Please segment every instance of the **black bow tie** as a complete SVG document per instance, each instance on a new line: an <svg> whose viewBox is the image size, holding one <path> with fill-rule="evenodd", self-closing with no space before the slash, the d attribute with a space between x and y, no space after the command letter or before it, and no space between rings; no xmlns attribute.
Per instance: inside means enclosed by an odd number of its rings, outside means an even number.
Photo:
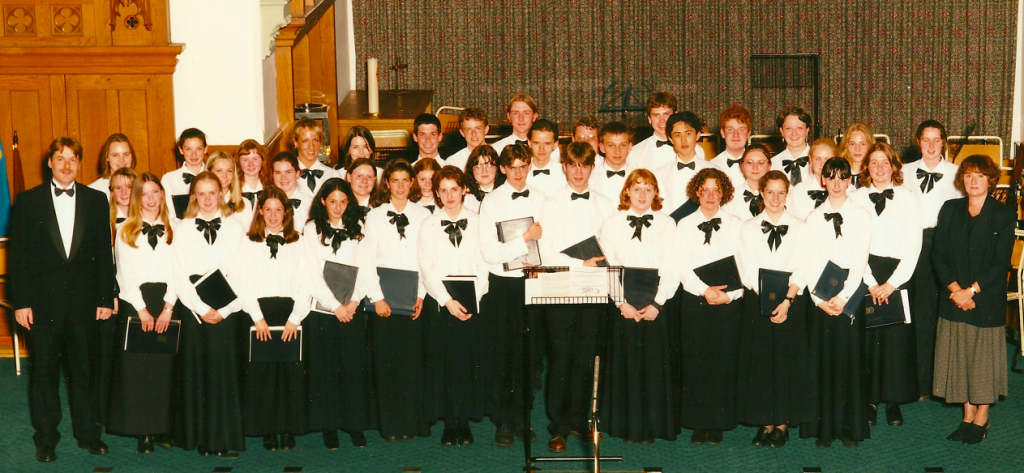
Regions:
<svg viewBox="0 0 1024 473"><path fill-rule="evenodd" d="M122 223L127 219L123 217L117 217L115 220L115 224L118 225Z"/></svg>
<svg viewBox="0 0 1024 473"><path fill-rule="evenodd" d="M195 177L196 176L190 173L184 172L182 175L183 182L187 185L191 184Z"/></svg>
<svg viewBox="0 0 1024 473"><path fill-rule="evenodd" d="M300 199L289 199L289 204L290 204L293 211L297 210L298 209L302 202Z"/></svg>
<svg viewBox="0 0 1024 473"><path fill-rule="evenodd" d="M393 211L388 211L387 216L391 217L390 223L395 225L401 239L405 239L405 230L409 223L407 216L403 213L397 213Z"/></svg>
<svg viewBox="0 0 1024 473"><path fill-rule="evenodd" d="M551 175L549 174L551 174L549 169L539 169L531 171L534 176L541 174Z"/></svg>
<svg viewBox="0 0 1024 473"><path fill-rule="evenodd" d="M761 205L763 201L763 196L756 194L754 194L748 190L744 190L744 202L749 202L749 210L752 216L757 216L761 211Z"/></svg>
<svg viewBox="0 0 1024 473"><path fill-rule="evenodd" d="M306 179L308 188L312 191L314 191L316 186L316 181L323 176L324 172L323 170L318 170L304 169L299 172L300 178Z"/></svg>
<svg viewBox="0 0 1024 473"><path fill-rule="evenodd" d="M828 190L811 190L807 191L807 195L815 202L814 208L817 208L824 202L828 195Z"/></svg>
<svg viewBox="0 0 1024 473"><path fill-rule="evenodd" d="M571 196L571 200L575 201L576 200L581 198L589 201L590 193L588 190L587 192L583 193L572 193Z"/></svg>
<svg viewBox="0 0 1024 473"><path fill-rule="evenodd" d="M800 168L808 165L809 157L801 157L794 160L789 160L787 159L783 160L783 167L786 173L789 174L791 185L798 185L802 180L802 176Z"/></svg>
<svg viewBox="0 0 1024 473"><path fill-rule="evenodd" d="M528 146L529 144L528 140L515 140L514 144L525 145L523 146Z"/></svg>
<svg viewBox="0 0 1024 473"><path fill-rule="evenodd" d="M462 230L465 230L467 226L467 219L461 219L457 221L442 220L440 224L446 226L445 231L448 235L449 239L453 246L457 248L461 244L462 238Z"/></svg>
<svg viewBox="0 0 1024 473"><path fill-rule="evenodd" d="M483 200L488 193L487 192L482 190L483 189L478 189L474 194L474 195L478 201L478 202L482 203Z"/></svg>
<svg viewBox="0 0 1024 473"><path fill-rule="evenodd" d="M73 185L67 189L63 189L54 184L54 193L57 198L63 194L67 194L70 197L74 197L75 193L75 186Z"/></svg>
<svg viewBox="0 0 1024 473"><path fill-rule="evenodd" d="M885 190L881 192L873 192L869 194L869 198L875 204L876 215L880 215L884 211L886 204L886 200L892 200L894 196L894 190L891 188Z"/></svg>
<svg viewBox="0 0 1024 473"><path fill-rule="evenodd" d="M836 238L842 236L841 229L843 222L842 215L838 212L833 213L825 213L824 218L828 221L832 221L834 227Z"/></svg>
<svg viewBox="0 0 1024 473"><path fill-rule="evenodd" d="M852 180L851 182L855 189L861 188L862 187L860 174L855 174L852 176Z"/></svg>
<svg viewBox="0 0 1024 473"><path fill-rule="evenodd" d="M348 239L348 236L346 231L342 229L337 229L330 227L324 229L323 233L326 239L330 239L331 241L330 245L332 249L332 253L335 255L342 242Z"/></svg>
<svg viewBox="0 0 1024 473"><path fill-rule="evenodd" d="M767 221L762 221L762 225L761 225L763 233L769 234L767 242L770 250L775 250L781 245L782 237L786 235L788 231L788 225L774 225Z"/></svg>
<svg viewBox="0 0 1024 473"><path fill-rule="evenodd" d="M270 257L275 259L278 252L279 246L284 244L285 240L283 236L279 235L268 235L266 238L267 245L270 249Z"/></svg>
<svg viewBox="0 0 1024 473"><path fill-rule="evenodd" d="M642 216L637 216L631 215L627 217L630 223L630 227L635 229L634 233L632 237L642 241L641 235L643 227L650 227L652 223L650 223L654 216L650 214Z"/></svg>
<svg viewBox="0 0 1024 473"><path fill-rule="evenodd" d="M943 173L932 172L928 172L921 169L918 169L916 174L918 179L921 180L920 187L923 193L929 193L933 188L936 182L940 181L943 177Z"/></svg>
<svg viewBox="0 0 1024 473"><path fill-rule="evenodd" d="M660 148L661 147L667 145L671 146L671 142L668 140L656 140L656 146Z"/></svg>
<svg viewBox="0 0 1024 473"><path fill-rule="evenodd" d="M242 197L247 199L251 203L251 207L255 208L257 200L262 194L262 190L258 191L252 192L243 192Z"/></svg>
<svg viewBox="0 0 1024 473"><path fill-rule="evenodd" d="M735 159L731 159L727 158L727 167L731 167L736 164L742 163L743 157Z"/></svg>
<svg viewBox="0 0 1024 473"><path fill-rule="evenodd" d="M221 226L221 218L219 217L208 221L198 218L196 220L197 230L203 232L205 240L212 245L216 240L217 232Z"/></svg>
<svg viewBox="0 0 1024 473"><path fill-rule="evenodd" d="M704 233L705 237L704 244L710 244L711 238L714 231L718 231L720 228L721 218L716 217L700 224L698 224L697 228Z"/></svg>
<svg viewBox="0 0 1024 473"><path fill-rule="evenodd" d="M528 189L521 192L513 192L512 195L512 200L516 199L520 197L529 197L530 193L529 189Z"/></svg>
<svg viewBox="0 0 1024 473"><path fill-rule="evenodd" d="M165 232L165 226L161 224L151 225L148 223L143 222L142 226L141 233L148 236L148 242L152 249L155 249L158 243L158 238L163 237Z"/></svg>
<svg viewBox="0 0 1024 473"><path fill-rule="evenodd" d="M695 163L696 162L692 161L688 163L683 163L678 161L676 162L677 166L677 170L681 170L685 168L688 168L692 170L695 170Z"/></svg>
<svg viewBox="0 0 1024 473"><path fill-rule="evenodd" d="M423 206L432 214L434 213L436 209L436 205L432 204L430 205Z"/></svg>
<svg viewBox="0 0 1024 473"><path fill-rule="evenodd" d="M606 173L608 178L610 178L613 176L618 175L624 177L625 177L625 171L623 168L622 170L616 171L607 170Z"/></svg>

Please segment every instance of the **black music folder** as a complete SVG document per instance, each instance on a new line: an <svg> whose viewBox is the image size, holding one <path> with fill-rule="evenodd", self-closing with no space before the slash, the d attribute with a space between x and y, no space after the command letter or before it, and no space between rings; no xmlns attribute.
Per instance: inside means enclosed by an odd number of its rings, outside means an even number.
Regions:
<svg viewBox="0 0 1024 473"><path fill-rule="evenodd" d="M414 308L418 294L419 274L415 271L378 267L377 271L379 282L385 301L389 304L392 314L410 316L415 312ZM363 302L363 309L374 313L374 305L366 297Z"/></svg>
<svg viewBox="0 0 1024 473"><path fill-rule="evenodd" d="M710 286L718 286L725 285L724 293L740 289L742 285L735 259L732 255L710 263L694 269L694 273L706 284Z"/></svg>
<svg viewBox="0 0 1024 473"><path fill-rule="evenodd" d="M526 217L496 223L499 242L505 243L521 237L529 228L535 222L533 217ZM537 266L541 266L541 260L538 242L534 240L527 243L528 253L503 264L503 270L508 271L521 269L525 267L522 263L527 263Z"/></svg>
<svg viewBox="0 0 1024 473"><path fill-rule="evenodd" d="M269 327L271 334L269 341L262 341L257 338L256 327L250 327L249 338L249 362L302 362L303 330L301 326L298 327L295 338L288 342L282 341L283 326L273 326Z"/></svg>
<svg viewBox="0 0 1024 473"><path fill-rule="evenodd" d="M906 289L894 291L888 298L888 303L880 304L875 304L869 293L863 299L864 306L865 328L874 328L904 323L910 323L908 309L908 293Z"/></svg>
<svg viewBox="0 0 1024 473"><path fill-rule="evenodd" d="M227 280L218 268L204 275L194 275L190 276L190 280L193 284L200 299L206 304L215 309L219 310L225 307L235 300L237 297Z"/></svg>
<svg viewBox="0 0 1024 473"><path fill-rule="evenodd" d="M677 223L684 218L695 212L695 211L699 209L699 204L692 201L688 199L688 200L671 213L670 212L670 216Z"/></svg>
<svg viewBox="0 0 1024 473"><path fill-rule="evenodd" d="M585 261L594 257L601 257L605 255L596 237L592 236L561 251L564 254L572 258ZM595 263L600 267L608 267L607 260L602 260Z"/></svg>
<svg viewBox="0 0 1024 473"><path fill-rule="evenodd" d="M844 287L845 281L849 274L849 270L841 268L833 262L829 261L822 272L812 291L813 295L823 300L828 301L840 293Z"/></svg>
<svg viewBox="0 0 1024 473"><path fill-rule="evenodd" d="M180 337L180 320L171 320L166 331L162 333L157 333L155 328L149 332L143 331L141 319L137 317L128 317L124 343L124 350L129 353L148 354L175 355L178 348Z"/></svg>
<svg viewBox="0 0 1024 473"><path fill-rule="evenodd" d="M870 299L870 295L868 292L868 287L862 280L857 289L844 306L843 313L852 319L854 318L864 302L865 296Z"/></svg>
<svg viewBox="0 0 1024 473"><path fill-rule="evenodd" d="M655 302L660 282L660 277L657 269L641 268L630 268L628 267L623 269L623 294L626 301L628 303L638 310L642 309Z"/></svg>
<svg viewBox="0 0 1024 473"><path fill-rule="evenodd" d="M188 205L190 196L187 194L182 195L171 195L173 209L178 219L183 219L186 210Z"/></svg>
<svg viewBox="0 0 1024 473"><path fill-rule="evenodd" d="M789 290L791 272L788 272L759 268L759 279L758 283L759 287L760 314L771 317L774 310L785 300Z"/></svg>
<svg viewBox="0 0 1024 473"><path fill-rule="evenodd" d="M329 261L326 261L323 270L323 276L326 283L333 295L340 303L344 305L351 301L353 295L358 274L358 268L351 266ZM314 297L311 306L313 311L329 314L334 314L329 308L324 306Z"/></svg>
<svg viewBox="0 0 1024 473"><path fill-rule="evenodd" d="M443 279L443 283L450 296L461 304L466 309L469 314L478 314L477 299L475 284L476 277L472 276L449 276Z"/></svg>

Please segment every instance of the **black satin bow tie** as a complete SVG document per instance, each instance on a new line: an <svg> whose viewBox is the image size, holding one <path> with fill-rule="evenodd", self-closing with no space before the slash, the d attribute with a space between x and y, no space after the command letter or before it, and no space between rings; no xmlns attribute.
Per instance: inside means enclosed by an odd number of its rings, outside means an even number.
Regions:
<svg viewBox="0 0 1024 473"><path fill-rule="evenodd" d="M920 187L923 193L929 193L933 188L936 182L940 181L943 177L943 173L932 172L928 172L921 169L918 169L916 174L918 179L921 180Z"/></svg>
<svg viewBox="0 0 1024 473"><path fill-rule="evenodd" d="M775 250L781 245L782 237L786 235L788 231L788 225L774 225L767 221L762 221L762 225L761 225L763 233L769 234L767 243L770 250Z"/></svg>
<svg viewBox="0 0 1024 473"><path fill-rule="evenodd" d="M834 227L836 238L842 236L841 229L843 222L842 215L838 212L833 213L825 213L824 217L826 221L832 221Z"/></svg>
<svg viewBox="0 0 1024 473"><path fill-rule="evenodd" d="M289 199L289 204L290 204L293 211L297 210L298 209L302 202L300 199Z"/></svg>
<svg viewBox="0 0 1024 473"><path fill-rule="evenodd" d="M610 178L613 176L618 175L624 177L625 177L625 171L623 168L622 170L616 171L607 170L606 173L607 177Z"/></svg>
<svg viewBox="0 0 1024 473"><path fill-rule="evenodd" d="M541 174L551 175L549 174L551 174L549 169L539 169L531 171L534 176Z"/></svg>
<svg viewBox="0 0 1024 473"><path fill-rule="evenodd" d="M861 175L859 174L853 174L851 182L855 189L858 189L862 187L861 180Z"/></svg>
<svg viewBox="0 0 1024 473"><path fill-rule="evenodd" d="M528 189L521 192L513 192L512 195L512 200L516 199L520 197L529 197L530 193L529 189Z"/></svg>
<svg viewBox="0 0 1024 473"><path fill-rule="evenodd" d="M279 235L268 235L266 238L266 243L270 250L270 257L275 259L279 249L279 246L284 244L285 240L283 236Z"/></svg>
<svg viewBox="0 0 1024 473"><path fill-rule="evenodd" d="M876 215L880 215L884 211L886 204L886 200L892 200L894 196L894 190L891 188L880 192L873 192L869 194L869 199L875 204Z"/></svg>
<svg viewBox="0 0 1024 473"><path fill-rule="evenodd" d="M711 238L714 231L718 231L720 228L721 218L716 217L700 224L698 224L697 228L704 233L705 237L704 244L710 244Z"/></svg>
<svg viewBox="0 0 1024 473"><path fill-rule="evenodd" d="M221 218L219 217L208 221L198 218L196 220L197 230L203 232L205 240L212 245L216 240L217 232L221 227Z"/></svg>
<svg viewBox="0 0 1024 473"><path fill-rule="evenodd" d="M524 145L525 146L529 146L529 144L528 140L515 140L514 144Z"/></svg>
<svg viewBox="0 0 1024 473"><path fill-rule="evenodd" d="M54 194L58 197L66 193L70 197L74 197L75 193L75 186L73 185L67 189L63 189L58 187L54 183Z"/></svg>
<svg viewBox="0 0 1024 473"><path fill-rule="evenodd" d="M683 163L678 161L676 162L677 166L677 170L681 170L685 168L688 168L692 170L695 170L695 162L692 161L688 163Z"/></svg>
<svg viewBox="0 0 1024 473"><path fill-rule="evenodd" d="M183 182L187 185L191 184L195 177L193 174L185 172L182 175Z"/></svg>
<svg viewBox="0 0 1024 473"><path fill-rule="evenodd" d="M119 225L125 221L127 219L123 217L117 217L115 220L115 224L118 225Z"/></svg>
<svg viewBox="0 0 1024 473"><path fill-rule="evenodd" d="M164 236L165 230L165 226L161 224L151 225L148 223L143 222L142 226L141 233L148 236L148 242L152 249L155 249L158 243L158 239Z"/></svg>
<svg viewBox="0 0 1024 473"><path fill-rule="evenodd" d="M319 169L315 170L308 169L304 169L299 172L300 178L306 179L308 188L312 191L314 191L316 186L316 181L322 177L325 171Z"/></svg>
<svg viewBox="0 0 1024 473"><path fill-rule="evenodd" d="M488 193L482 190L477 190L474 194L474 195L478 201L482 203L483 200Z"/></svg>
<svg viewBox="0 0 1024 473"><path fill-rule="evenodd" d="M448 235L449 239L453 246L457 248L461 244L462 238L462 230L465 230L467 226L467 219L461 219L457 221L441 220L441 225L446 226L445 231Z"/></svg>
<svg viewBox="0 0 1024 473"><path fill-rule="evenodd" d="M253 192L243 192L242 197L248 200L253 208L257 207L256 206L256 202L261 195L263 191L257 191Z"/></svg>
<svg viewBox="0 0 1024 473"><path fill-rule="evenodd" d="M668 140L656 140L656 146L660 148L661 147L667 145L671 146L671 142Z"/></svg>
<svg viewBox="0 0 1024 473"><path fill-rule="evenodd" d="M801 157L794 160L789 160L787 159L783 160L783 167L786 173L789 174L791 185L798 185L802 180L801 167L806 167L809 161L809 157Z"/></svg>
<svg viewBox="0 0 1024 473"><path fill-rule="evenodd" d="M434 213L436 209L436 205L432 204L431 205L427 205L423 207L426 209L432 214Z"/></svg>
<svg viewBox="0 0 1024 473"><path fill-rule="evenodd" d="M348 236L346 231L342 229L336 229L328 226L323 233L326 238L331 240L330 245L332 249L332 253L335 255L342 242L348 239Z"/></svg>
<svg viewBox="0 0 1024 473"><path fill-rule="evenodd" d="M390 223L395 225L399 235L401 240L405 238L405 230L409 223L407 216L403 213L397 213L393 211L388 211L387 216L391 217Z"/></svg>
<svg viewBox="0 0 1024 473"><path fill-rule="evenodd" d="M749 203L749 210L752 216L757 216L761 211L761 205L763 201L763 196L756 194L754 194L748 190L744 190L744 202Z"/></svg>
<svg viewBox="0 0 1024 473"><path fill-rule="evenodd" d="M581 198L589 201L590 193L588 190L587 192L583 193L572 193L571 196L571 200L575 201L576 200Z"/></svg>
<svg viewBox="0 0 1024 473"><path fill-rule="evenodd" d="M817 208L824 202L828 195L828 190L811 190L807 191L807 195L815 202L814 208Z"/></svg>
<svg viewBox="0 0 1024 473"><path fill-rule="evenodd" d="M731 159L727 158L727 163L728 167L731 167L736 164L742 163L743 157L735 159Z"/></svg>
<svg viewBox="0 0 1024 473"><path fill-rule="evenodd" d="M642 229L645 227L650 227L652 223L650 223L654 216L650 214L642 216L637 216L631 215L627 216L631 227L635 229L632 237L641 241Z"/></svg>

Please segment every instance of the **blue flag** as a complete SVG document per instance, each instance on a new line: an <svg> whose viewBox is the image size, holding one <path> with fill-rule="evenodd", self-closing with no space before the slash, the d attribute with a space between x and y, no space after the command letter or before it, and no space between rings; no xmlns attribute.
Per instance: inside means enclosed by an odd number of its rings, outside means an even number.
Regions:
<svg viewBox="0 0 1024 473"><path fill-rule="evenodd" d="M8 179L8 174L5 155L2 143L0 140L0 237L5 236L7 232L11 215L12 201L10 193L10 185Z"/></svg>

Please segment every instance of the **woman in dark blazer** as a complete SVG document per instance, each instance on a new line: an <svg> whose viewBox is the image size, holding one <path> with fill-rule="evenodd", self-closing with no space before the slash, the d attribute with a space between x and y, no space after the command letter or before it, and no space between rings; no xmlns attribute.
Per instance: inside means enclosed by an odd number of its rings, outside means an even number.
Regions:
<svg viewBox="0 0 1024 473"><path fill-rule="evenodd" d="M1014 235L1015 211L989 196L999 178L999 169L987 156L973 155L963 161L955 177L955 186L968 197L947 201L940 210L932 256L939 284L948 289L948 296L940 301L936 343L933 393L951 403L964 403L963 423L947 439L970 444L978 443L986 437L989 425L989 407L1008 392L1006 349L1004 335L1007 277L1011 261Z"/></svg>

